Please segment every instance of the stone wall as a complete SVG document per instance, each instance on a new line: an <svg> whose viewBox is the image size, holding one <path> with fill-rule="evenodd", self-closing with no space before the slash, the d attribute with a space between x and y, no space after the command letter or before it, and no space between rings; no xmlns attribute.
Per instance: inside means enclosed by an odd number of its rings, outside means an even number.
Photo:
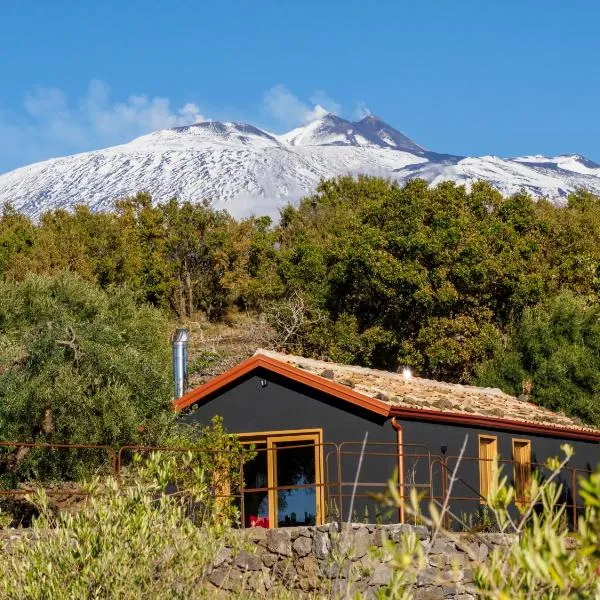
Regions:
<svg viewBox="0 0 600 600"><path fill-rule="evenodd" d="M322 526L270 529L256 528L234 531L231 544L221 549L208 574L208 582L214 589L214 598L226 598L232 592L242 592L237 596L280 597L281 585L299 598L373 598L378 590L393 583L393 550L402 535L409 532L415 533L427 555L427 567L412 576L410 587L415 600L474 600L472 583L475 567L495 546L509 546L515 536L499 534L459 534L457 540L440 532L433 543L431 533L426 527L405 525L373 525L355 524L339 532L336 524ZM50 534L49 531L36 532L24 529L0 529L0 551L11 553L13 544L24 535L32 539Z"/></svg>
<svg viewBox="0 0 600 600"><path fill-rule="evenodd" d="M376 590L392 583L393 564L388 539L394 545L404 532L414 531L427 553L427 568L412 578L411 590L417 600L438 600L446 599L469 600L475 598L469 591L477 561L484 559L493 546L510 544L511 536L496 534L463 535L458 543L440 534L431 545L431 532L425 527L402 525L354 525L340 533L335 524L317 527L303 527L272 529L255 528L241 531L242 549L236 551L226 548L220 552L208 580L221 592L249 589L267 597L270 589L281 583L288 589L296 590L299 597L312 595L316 592L332 598L353 597L359 592L366 598L374 598Z"/></svg>

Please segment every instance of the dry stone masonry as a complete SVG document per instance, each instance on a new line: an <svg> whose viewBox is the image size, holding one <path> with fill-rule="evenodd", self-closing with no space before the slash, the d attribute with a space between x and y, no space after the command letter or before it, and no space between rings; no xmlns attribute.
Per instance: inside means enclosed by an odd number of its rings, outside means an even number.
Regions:
<svg viewBox="0 0 600 600"><path fill-rule="evenodd" d="M514 540L514 536L503 534L460 534L458 543L442 533L432 542L431 532L423 526L354 524L340 533L336 524L323 526L271 529L255 528L236 531L231 547L225 547L220 550L208 574L208 585L213 586L215 599L226 598L233 592L267 598L276 596L282 585L299 598L375 598L378 590L394 584L394 571L388 541L394 545L404 533L414 532L427 553L427 567L414 576L410 586L414 600L475 600L471 586L477 561L484 561L491 549L498 546L507 546ZM25 529L0 529L0 548L10 554L12 544L24 535L34 538L48 534Z"/></svg>
<svg viewBox="0 0 600 600"><path fill-rule="evenodd" d="M473 576L477 560L484 560L492 547L511 543L511 536L493 534L463 535L459 544L440 533L433 543L431 533L426 527L405 525L379 525L355 524L339 533L336 524L322 526L269 529L255 528L241 531L245 549L234 555L228 548L220 553L209 576L210 583L223 593L248 589L268 597L270 589L279 583L291 590L295 590L300 598L321 592L324 596L333 598L352 597L359 593L366 598L375 598L376 591L393 583L393 570L390 553L384 549L385 541L397 542L402 534L413 531L428 554L428 566L412 581L411 589L416 600L474 600L474 596L468 592Z"/></svg>

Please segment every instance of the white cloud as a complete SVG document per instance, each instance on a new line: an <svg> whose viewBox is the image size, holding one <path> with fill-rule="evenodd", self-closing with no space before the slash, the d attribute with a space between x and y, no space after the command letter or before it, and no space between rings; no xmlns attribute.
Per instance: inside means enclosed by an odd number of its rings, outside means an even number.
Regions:
<svg viewBox="0 0 600 600"><path fill-rule="evenodd" d="M331 112L337 114L341 113L341 106L330 98L322 91L315 92L310 99L312 106L302 101L288 90L284 85L278 84L269 89L264 95L263 107L265 111L270 116L286 127L295 127L309 122L322 117Z"/></svg>
<svg viewBox="0 0 600 600"><path fill-rule="evenodd" d="M339 103L334 100L330 98L326 92L322 90L319 90L311 96L310 101L316 106L324 107L328 112L336 115L340 115L342 111L342 107Z"/></svg>
<svg viewBox="0 0 600 600"><path fill-rule="evenodd" d="M72 102L62 90L55 88L37 87L26 93L23 101L24 117L20 118L0 113L0 171L25 163L49 157L93 149L124 142L153 130L190 124L205 120L196 104L189 102L178 109L172 109L170 99L162 97L149 97L144 94L130 96L124 101L112 101L110 87L104 81L92 80L84 96Z"/></svg>
<svg viewBox="0 0 600 600"><path fill-rule="evenodd" d="M63 90L53 87L35 87L24 95L21 115L3 113L0 106L0 173L18 166L45 159L120 144L154 130L191 124L206 120L197 104L188 102L179 107L173 106L169 98L136 93L124 99L113 99L109 84L99 80L91 80L85 93L79 98L69 98ZM269 120L287 128L296 127L322 117L327 113L342 114L342 106L322 90L315 91L307 101L301 100L282 84L270 88L264 94L262 111L268 115ZM362 101L357 106L355 113L359 118L371 113ZM230 116L235 109L230 108L215 111L220 116Z"/></svg>
<svg viewBox="0 0 600 600"><path fill-rule="evenodd" d="M80 105L80 116L83 121L90 124L97 135L107 138L122 138L131 137L159 129L170 128L202 121L204 118L195 104L187 103L176 112L172 111L169 98L160 97L150 98L145 95L132 95L124 102L110 102L110 89L106 83L99 81L92 81L87 94Z"/></svg>
<svg viewBox="0 0 600 600"><path fill-rule="evenodd" d="M368 107L365 102L359 101L356 106L353 115L355 119L359 120L364 118L372 114L371 110Z"/></svg>
<svg viewBox="0 0 600 600"><path fill-rule="evenodd" d="M49 113L61 113L65 111L68 105L67 96L60 90L56 88L45 88L38 86L32 91L25 93L24 105L28 113L34 116L42 116Z"/></svg>
<svg viewBox="0 0 600 600"><path fill-rule="evenodd" d="M197 105L193 103L186 103L181 109L177 112L184 117L189 116L193 118L195 122L200 122L206 120L201 114L200 116L200 111Z"/></svg>

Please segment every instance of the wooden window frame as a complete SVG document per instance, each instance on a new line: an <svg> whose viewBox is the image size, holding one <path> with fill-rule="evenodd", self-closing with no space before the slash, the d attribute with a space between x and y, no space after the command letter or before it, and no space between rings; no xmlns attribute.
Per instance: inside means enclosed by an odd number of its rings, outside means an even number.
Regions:
<svg viewBox="0 0 600 600"><path fill-rule="evenodd" d="M498 457L498 441L497 436L485 434L480 434L478 437L478 449L479 479L480 503L485 505L487 496L488 496L493 475L493 460ZM493 455L492 459L482 457L482 442L493 442Z"/></svg>
<svg viewBox="0 0 600 600"><path fill-rule="evenodd" d="M515 503L519 506L527 504L526 491L530 485L532 473L532 445L530 439L522 438L512 438L512 445L513 474L515 487ZM526 448L527 460L525 461L518 460L515 451L517 444L523 445ZM522 469L521 473L517 472Z"/></svg>
<svg viewBox="0 0 600 600"><path fill-rule="evenodd" d="M280 430L237 434L239 439L242 444L262 443L266 444L267 461L267 476L269 519L269 528L278 527L277 451L277 444L281 442L298 442L299 446L303 442L312 442L315 446L315 479L316 513L315 517L316 525L323 525L325 500L323 475L324 471L323 429L304 429L302 430Z"/></svg>

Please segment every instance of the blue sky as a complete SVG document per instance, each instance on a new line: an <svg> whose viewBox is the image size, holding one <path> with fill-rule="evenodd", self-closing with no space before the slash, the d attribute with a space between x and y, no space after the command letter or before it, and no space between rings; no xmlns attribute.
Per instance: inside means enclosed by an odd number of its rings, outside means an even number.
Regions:
<svg viewBox="0 0 600 600"><path fill-rule="evenodd" d="M501 155L579 153L600 162L600 4L596 1L478 1L464 0L396 1L292 2L266 0L209 2L138 0L52 0L4 0L0 4L0 172L41 159L123 142L151 129L205 118L249 121L278 133L309 119L317 104L351 119L368 109L425 146L444 153Z"/></svg>

